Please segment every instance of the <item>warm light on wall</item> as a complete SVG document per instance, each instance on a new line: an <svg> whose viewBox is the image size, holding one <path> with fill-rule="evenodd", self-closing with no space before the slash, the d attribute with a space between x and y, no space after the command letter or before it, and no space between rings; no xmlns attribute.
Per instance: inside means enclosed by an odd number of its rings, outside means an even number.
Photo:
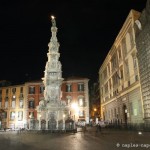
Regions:
<svg viewBox="0 0 150 150"><path fill-rule="evenodd" d="M76 111L80 110L79 109L78 104L76 103L72 103L71 105L71 109L72 108Z"/></svg>
<svg viewBox="0 0 150 150"><path fill-rule="evenodd" d="M96 107L95 109L94 107L94 111L97 111Z"/></svg>

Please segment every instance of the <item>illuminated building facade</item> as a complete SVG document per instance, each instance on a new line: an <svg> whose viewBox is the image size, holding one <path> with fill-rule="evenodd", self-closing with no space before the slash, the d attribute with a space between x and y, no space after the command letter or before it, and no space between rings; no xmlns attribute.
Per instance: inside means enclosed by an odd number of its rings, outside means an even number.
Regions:
<svg viewBox="0 0 150 150"><path fill-rule="evenodd" d="M29 119L31 118L35 118L36 121L37 117L37 113L36 108L39 104L40 101L44 99L44 86L42 81L34 81L30 82L26 82L25 84L26 90L27 100L26 104L27 102L27 119L29 123Z"/></svg>
<svg viewBox="0 0 150 150"><path fill-rule="evenodd" d="M3 119L2 128L9 128L7 127L14 129L18 128L22 128L27 127L27 102L26 100L27 98L25 85L23 83L22 85L8 86L4 87L0 87L0 110L1 108L4 112Z"/></svg>
<svg viewBox="0 0 150 150"><path fill-rule="evenodd" d="M62 100L65 101L66 101L66 103L69 108L69 114L71 118L77 122L81 123L84 122L89 123L89 94L88 83L89 79L85 78L75 77L69 77L71 78L67 78L63 81L61 89L62 93Z"/></svg>
<svg viewBox="0 0 150 150"><path fill-rule="evenodd" d="M139 77L139 70L137 58L137 51L135 41L135 32L136 34L135 25L135 20L139 19L140 13L134 10L131 10L118 35L113 44L102 65L100 68L99 73L100 89L101 109L101 113L102 119L114 124L138 124L143 123L143 106L141 94L141 89Z"/></svg>

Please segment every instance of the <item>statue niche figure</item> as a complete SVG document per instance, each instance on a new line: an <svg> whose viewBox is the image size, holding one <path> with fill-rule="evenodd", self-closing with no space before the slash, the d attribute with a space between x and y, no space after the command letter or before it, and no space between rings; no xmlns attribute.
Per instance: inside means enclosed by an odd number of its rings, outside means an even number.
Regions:
<svg viewBox="0 0 150 150"><path fill-rule="evenodd" d="M51 16L52 20L51 20L53 28L54 27L56 27L56 23L55 18L54 16Z"/></svg>
<svg viewBox="0 0 150 150"><path fill-rule="evenodd" d="M45 105L45 101L43 100L42 99L39 103L40 108L41 107L44 107Z"/></svg>

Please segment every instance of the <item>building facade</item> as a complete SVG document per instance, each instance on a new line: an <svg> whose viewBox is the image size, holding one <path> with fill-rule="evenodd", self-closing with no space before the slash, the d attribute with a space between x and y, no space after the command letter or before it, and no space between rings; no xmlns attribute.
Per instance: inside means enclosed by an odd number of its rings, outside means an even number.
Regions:
<svg viewBox="0 0 150 150"><path fill-rule="evenodd" d="M34 118L36 121L37 117L37 113L36 108L39 104L40 101L44 99L44 86L42 80L41 81L39 80L40 81L36 81L26 82L25 84L25 88L26 94L25 92L26 97L27 109L27 122L29 122L29 119Z"/></svg>
<svg viewBox="0 0 150 150"><path fill-rule="evenodd" d="M140 13L134 10L131 10L122 27L109 52L100 68L99 73L100 86L101 111L101 115L102 119L111 123L116 124L138 124L143 123L143 105L141 93L141 88L139 76L139 71L137 57L137 51L135 41L135 20L139 19Z"/></svg>
<svg viewBox="0 0 150 150"><path fill-rule="evenodd" d="M150 124L150 0L147 0L146 8L143 11L140 18L135 21L137 29L136 36L137 51L138 51L137 55L139 63L139 68L141 84L142 94L144 110L144 119L146 124Z"/></svg>
<svg viewBox="0 0 150 150"><path fill-rule="evenodd" d="M14 129L27 127L27 101L26 89L24 84L20 85L10 86L3 87L0 87L0 110L1 108L4 112L3 113L3 119L2 128L9 128L7 127Z"/></svg>
<svg viewBox="0 0 150 150"><path fill-rule="evenodd" d="M0 87L0 128L9 128L16 129L25 128L29 128L29 120L34 117L34 120L38 120L37 105L38 107L40 100L41 102L44 98L44 90L45 88L43 83L42 80L38 80L40 81L32 81L19 85L14 85L10 86ZM89 79L85 78L81 78L77 77L79 78L69 78L65 79L62 83L61 90L61 100L66 102L66 103L68 110L69 117L74 120L75 118L76 122L84 122L89 123L89 94L88 83Z"/></svg>
<svg viewBox="0 0 150 150"><path fill-rule="evenodd" d="M69 114L71 118L80 124L81 123L86 122L88 125L89 121L89 90L88 85L89 79L87 78L73 77L69 77L71 78L67 78L63 81L61 89L62 93L62 97L61 99L66 102L66 103L69 108Z"/></svg>

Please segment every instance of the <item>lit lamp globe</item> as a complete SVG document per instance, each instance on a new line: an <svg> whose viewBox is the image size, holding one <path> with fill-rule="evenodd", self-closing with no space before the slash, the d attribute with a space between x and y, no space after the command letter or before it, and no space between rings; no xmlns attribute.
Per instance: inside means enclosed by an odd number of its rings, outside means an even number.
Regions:
<svg viewBox="0 0 150 150"><path fill-rule="evenodd" d="M52 14L51 19L55 19L55 18Z"/></svg>

